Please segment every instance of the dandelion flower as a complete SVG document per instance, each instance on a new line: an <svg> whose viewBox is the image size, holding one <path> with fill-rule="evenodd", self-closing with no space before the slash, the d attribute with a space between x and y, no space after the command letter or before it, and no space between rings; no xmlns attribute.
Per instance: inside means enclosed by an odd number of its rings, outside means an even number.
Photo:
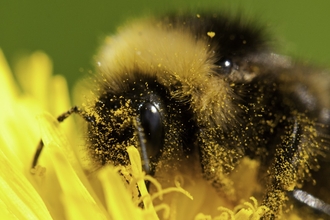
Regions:
<svg viewBox="0 0 330 220"><path fill-rule="evenodd" d="M99 194L90 179L86 175L77 156L78 152L75 148L83 143L79 138L77 125L71 119L59 126L57 121L52 115L59 115L70 108L69 95L65 79L61 76L53 76L51 61L44 53L37 52L19 62L16 69L16 75L17 83L6 62L4 56L0 50L0 91L2 103L1 111L0 136L0 161L2 168L0 172L0 219L188 219L259 219L268 209L259 205L254 198L236 208L220 206L209 214L205 208L205 201L214 202L205 188L181 188L180 181L176 181L173 187L163 188L156 180L142 172L139 153L134 146L129 146L127 150L130 157L131 165L129 169L115 167L110 165L103 168L96 174L103 198L100 198ZM45 146L37 167L31 170L32 159L41 137ZM150 181L157 190L150 195L145 185L145 180ZM161 200L165 194L175 195L169 200L155 204L154 200ZM251 177L255 175L253 166L249 171L239 177L245 179L244 175ZM249 190L242 191L242 197L249 197ZM255 166L250 161L246 163ZM118 174L121 168L122 175ZM123 182L123 176L127 179ZM241 187L238 183L236 187Z"/></svg>
<svg viewBox="0 0 330 220"><path fill-rule="evenodd" d="M106 175L104 187L108 189L116 189L116 197L110 196L109 204L125 204L126 211L113 209L107 210L103 207L94 193L66 137L73 136L73 121L69 121L59 128L58 123L49 113L43 113L46 109L56 115L70 107L69 96L65 79L60 76L51 76L51 62L45 54L38 52L23 60L18 64L17 78L20 83L21 89L16 83L1 51L0 56L0 87L3 105L1 112L0 161L2 166L0 178L1 185L0 196L0 213L1 219L125 219L134 215L134 219L144 219L140 209L130 201L130 196L124 188L122 181L113 167L108 167L99 177ZM46 147L40 160L44 167L39 167L34 171L35 175L31 175L31 165L36 146L40 139L40 130L43 141Z"/></svg>

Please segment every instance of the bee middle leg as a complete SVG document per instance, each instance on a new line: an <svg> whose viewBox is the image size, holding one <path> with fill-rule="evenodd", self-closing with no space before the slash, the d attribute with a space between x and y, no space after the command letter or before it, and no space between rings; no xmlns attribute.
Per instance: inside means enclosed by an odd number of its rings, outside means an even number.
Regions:
<svg viewBox="0 0 330 220"><path fill-rule="evenodd" d="M262 204L270 208L270 212L266 213L265 219L275 219L280 216L285 203L288 199L287 196L287 192L295 189L301 187L304 180L310 176L309 170L313 167L313 162L316 158L318 145L315 140L316 136L315 128L312 122L302 115L298 115L288 119L288 123L285 129L286 131L282 138L282 142L276 149L273 163L269 169L270 181L268 185L266 194Z"/></svg>

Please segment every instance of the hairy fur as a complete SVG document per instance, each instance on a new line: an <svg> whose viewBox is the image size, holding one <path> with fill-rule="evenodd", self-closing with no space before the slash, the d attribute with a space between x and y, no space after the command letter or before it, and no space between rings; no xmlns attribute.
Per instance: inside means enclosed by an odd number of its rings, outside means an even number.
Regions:
<svg viewBox="0 0 330 220"><path fill-rule="evenodd" d="M144 166L161 179L160 171L177 169L183 162L192 163L188 158L197 158L194 163L199 165L204 178L221 194L232 201L238 200L230 175L245 155L262 163L259 176L266 186L262 203L272 209L268 218L274 218L279 215L287 200L287 192L303 187L306 180L318 179L317 174L310 174L321 166L318 160L329 155L328 147L330 115L329 83L330 75L316 68L297 63L286 57L277 55L271 52L270 44L263 28L244 21L240 18L233 19L219 14L203 14L187 15L183 14L157 18L141 19L121 27L116 35L108 37L96 58L99 83L98 88L98 99L93 113L100 122L89 127L90 148L94 157L103 163L128 164L127 155L124 147L132 144L142 149L141 153L149 152L144 158ZM141 114L141 108L146 102L156 108L161 119L160 141L151 146L148 142L148 134L143 133ZM226 60L230 62L230 68L223 65Z"/></svg>

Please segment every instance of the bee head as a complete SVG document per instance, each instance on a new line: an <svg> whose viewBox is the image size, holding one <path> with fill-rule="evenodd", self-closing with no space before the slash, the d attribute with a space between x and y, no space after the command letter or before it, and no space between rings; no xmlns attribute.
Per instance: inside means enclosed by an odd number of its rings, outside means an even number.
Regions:
<svg viewBox="0 0 330 220"><path fill-rule="evenodd" d="M129 163L126 147L132 145L136 146L141 152L144 170L148 173L154 173L159 161L164 161L163 166L175 167L179 164L171 166L173 161L179 161L209 142L218 145L227 135L236 140L231 144L233 155L238 155L236 148L242 148L239 139L239 135L235 126L243 126L238 115L245 110L240 107L240 97L245 91L243 87L255 77L255 71L250 71L249 64L245 57L250 54L256 53L263 48L262 38L257 30L242 26L239 22L229 22L228 18L222 17L180 17L176 20L170 16L161 20L153 19L138 21L121 29L117 35L107 38L97 57L99 83L98 87L99 95L95 105L95 113L100 122L95 126L91 126L89 130L90 147L93 155L101 164L112 163L125 165ZM230 163L228 167L232 167L235 160L230 159ZM220 24L216 27L209 24ZM213 149L219 146L208 146Z"/></svg>

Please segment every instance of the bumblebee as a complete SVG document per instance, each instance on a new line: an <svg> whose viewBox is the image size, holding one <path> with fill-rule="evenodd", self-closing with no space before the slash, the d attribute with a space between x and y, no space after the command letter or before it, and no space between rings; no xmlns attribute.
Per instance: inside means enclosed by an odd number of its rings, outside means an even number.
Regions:
<svg viewBox="0 0 330 220"><path fill-rule="evenodd" d="M101 166L110 163L116 165L128 165L129 161L126 147L132 145L137 146L141 154L144 172L161 179L164 172L174 173L184 166L190 168L199 167L203 177L219 194L231 200L235 200L235 189L230 177L245 156L261 163L258 173L258 178L264 185L262 204L271 208L265 219L273 219L279 217L282 209L290 200L298 207L306 208L316 215L330 217L330 169L329 162L330 86L330 76L328 72L309 66L273 52L272 44L264 27L222 14L194 14L168 15L163 17L143 19L128 24L120 29L117 34L106 39L96 58L97 67L96 86L97 99L84 110L75 107L57 118L62 121L74 112L80 115L88 122L87 136L89 153L95 162ZM35 167L42 148L42 143L37 151L33 164Z"/></svg>

